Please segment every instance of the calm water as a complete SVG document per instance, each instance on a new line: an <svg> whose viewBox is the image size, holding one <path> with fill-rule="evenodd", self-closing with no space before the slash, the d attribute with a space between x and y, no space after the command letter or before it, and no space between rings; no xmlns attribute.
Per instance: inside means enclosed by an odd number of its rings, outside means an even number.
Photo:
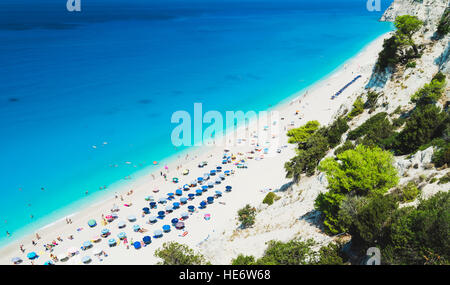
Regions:
<svg viewBox="0 0 450 285"><path fill-rule="evenodd" d="M212 0L203 2L186 0L144 1L135 0L129 1L83 0L82 13L72 14L65 11L65 0L3 0L0 4L0 175L2 199L0 233L3 246L7 230L16 237L46 224L96 195L109 190L99 190L100 186L107 185L176 153L170 141L170 134L174 126L169 122L173 112L179 110L193 111L193 102L203 102L203 110L262 110L279 102L328 74L378 36L390 30L391 24L377 22L381 14L366 11L366 0L315 0L227 1ZM85 197L86 189L91 195Z"/></svg>

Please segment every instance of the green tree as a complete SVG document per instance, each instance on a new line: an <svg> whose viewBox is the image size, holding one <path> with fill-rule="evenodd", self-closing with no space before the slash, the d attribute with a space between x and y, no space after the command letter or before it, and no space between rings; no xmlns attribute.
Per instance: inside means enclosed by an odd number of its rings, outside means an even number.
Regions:
<svg viewBox="0 0 450 285"><path fill-rule="evenodd" d="M352 109L348 115L348 119L352 119L357 116L363 113L364 111L364 103L361 97L358 97L353 104L353 108Z"/></svg>
<svg viewBox="0 0 450 285"><path fill-rule="evenodd" d="M211 264L201 254L197 254L191 249L186 245L181 244L174 242L170 242L168 243L164 243L163 246L155 251L155 256L163 260L157 264L164 265L204 265Z"/></svg>
<svg viewBox="0 0 450 285"><path fill-rule="evenodd" d="M397 171L393 165L393 158L392 154L377 147L372 148L363 145L359 145L353 150L348 150L338 155L336 160L332 158L328 158L321 162L319 166L319 170L326 173L330 189L338 193L346 194L352 192L357 195L380 194L386 193L389 188L393 187L397 184L399 179L397 175Z"/></svg>
<svg viewBox="0 0 450 285"><path fill-rule="evenodd" d="M324 228L325 232L328 234L334 235L345 231L345 228L341 220L339 219L338 214L340 207L341 203L344 199L346 195L333 191L328 192L319 194L315 201L315 209L322 213Z"/></svg>
<svg viewBox="0 0 450 285"><path fill-rule="evenodd" d="M289 138L288 142L291 143L300 143L304 142L318 129L320 125L318 121L308 121L304 126L290 130L286 133Z"/></svg>
<svg viewBox="0 0 450 285"><path fill-rule="evenodd" d="M242 228L246 228L250 227L255 223L256 213L256 209L248 204L246 206L238 211L238 219L241 223Z"/></svg>
<svg viewBox="0 0 450 285"><path fill-rule="evenodd" d="M316 253L310 248L316 244L312 239L306 241L296 240L292 240L286 243L278 241L269 241L267 249L265 251L264 256L257 260L256 263L258 265L306 265L311 263L315 261Z"/></svg>
<svg viewBox="0 0 450 285"><path fill-rule="evenodd" d="M446 84L445 75L442 79L441 73L436 75L435 79L432 80L429 84L425 84L425 86L419 90L411 97L411 101L418 104L422 105L429 104L435 104L442 96L444 92Z"/></svg>
<svg viewBox="0 0 450 285"><path fill-rule="evenodd" d="M234 265L253 265L255 262L255 258L252 256L246 256L242 254L239 254L236 258L232 260L231 264Z"/></svg>
<svg viewBox="0 0 450 285"><path fill-rule="evenodd" d="M275 201L279 199L279 197L273 192L269 192L265 197L263 200L263 203L268 205L272 205L274 201L275 199Z"/></svg>

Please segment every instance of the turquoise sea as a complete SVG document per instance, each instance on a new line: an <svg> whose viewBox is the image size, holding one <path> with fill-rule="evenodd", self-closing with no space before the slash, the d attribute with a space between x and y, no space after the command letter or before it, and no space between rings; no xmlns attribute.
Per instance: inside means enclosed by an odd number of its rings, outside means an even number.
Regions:
<svg viewBox="0 0 450 285"><path fill-rule="evenodd" d="M172 147L170 135L175 125L170 122L172 113L178 110L193 111L193 102L203 103L203 110L260 111L277 104L293 94L313 84L337 68L377 37L391 30L392 24L377 22L382 12L367 12L365 0L262 0L258 1L244 0L82 0L82 13L67 13L65 0L1 0L0 5L0 188L3 203L0 209L0 246L57 219L106 193L112 194L112 188L99 189L147 167L158 169L152 162L163 160L183 150ZM382 1L382 9L387 8L391 1ZM6 238L6 230L13 234L11 238Z"/></svg>

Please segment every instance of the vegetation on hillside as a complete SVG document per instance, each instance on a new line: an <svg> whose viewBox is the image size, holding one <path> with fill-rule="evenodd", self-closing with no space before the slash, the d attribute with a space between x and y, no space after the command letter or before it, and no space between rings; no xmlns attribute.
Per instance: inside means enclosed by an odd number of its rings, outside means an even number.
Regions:
<svg viewBox="0 0 450 285"><path fill-rule="evenodd" d="M206 265L210 264L205 258L202 254L196 254L193 250L186 245L180 244L176 242L165 242L163 246L155 251L155 256L163 259L157 264L164 265Z"/></svg>

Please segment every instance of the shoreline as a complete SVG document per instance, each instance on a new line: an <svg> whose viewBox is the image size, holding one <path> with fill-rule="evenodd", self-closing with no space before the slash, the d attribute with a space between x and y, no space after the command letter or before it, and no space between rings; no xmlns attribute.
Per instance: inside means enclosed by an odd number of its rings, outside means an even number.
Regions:
<svg viewBox="0 0 450 285"><path fill-rule="evenodd" d="M201 147L191 146L161 161L156 169L149 171L154 165L148 166L134 173L131 181L117 181L107 189L108 193L101 193L91 201L85 201L90 205L81 205L81 209L36 230L29 230L30 233L9 242L0 248L0 264L10 264L9 259L19 254L18 244L26 244L26 249L33 248L29 245L34 236L31 232L38 232L41 237L53 239L60 235L66 240L67 233L73 231L74 225L66 225L64 219L71 216L77 226L87 228L87 217L95 216L98 221L98 213L103 212L110 207L112 201L116 201L114 197L116 192L125 196L125 192L131 189L135 190L133 196L125 200L133 200L133 205L137 204L134 196L142 196L144 189L149 192L157 185L162 184L171 188L175 188L175 184L162 180L158 173L166 164L172 172L168 173L170 181L172 173L176 172L178 177L184 178L179 172L188 167L191 171L199 169L195 166L199 161L208 160L210 156L220 156L226 144L221 146L214 146L202 145ZM391 32L388 32L371 41L357 53L328 74L309 86L283 99L277 104L266 109L266 111L277 111L284 115L293 108L301 109L301 114L305 113L302 119L297 121L295 127L299 126L312 119L318 119L321 124L325 124L333 116L335 112L327 112L330 118L313 118L307 117L308 112L317 116L320 112L314 108L308 109L309 105L313 105L312 95L324 88L332 88L330 81L338 81L343 85L347 83L349 69L354 68L358 65L358 70L363 65L373 65L375 59L369 57L370 62L357 63L357 60L381 47L382 41ZM332 106L339 107L345 98L343 94L340 98L334 100ZM329 102L331 95L339 90L330 89L327 94L320 94L327 97ZM226 130L222 136L226 136L230 131L236 134L242 126L230 130ZM346 93L350 93L355 86L368 80L365 75L362 80L350 88ZM289 152L284 150L282 156L290 158ZM279 135L285 142L286 132ZM180 170L175 171L177 165L184 165ZM255 118L251 118L250 125L255 124ZM301 108L299 104L293 106L296 101L301 101ZM156 179L151 179L151 174L155 175ZM189 160L183 157L188 154ZM95 228L98 232L101 226ZM247 148L252 147L246 143ZM291 120L285 120L285 124ZM239 145L232 148L240 148ZM258 162L252 160L252 164ZM139 193L138 189L143 190ZM320 97L315 100L319 101Z"/></svg>

